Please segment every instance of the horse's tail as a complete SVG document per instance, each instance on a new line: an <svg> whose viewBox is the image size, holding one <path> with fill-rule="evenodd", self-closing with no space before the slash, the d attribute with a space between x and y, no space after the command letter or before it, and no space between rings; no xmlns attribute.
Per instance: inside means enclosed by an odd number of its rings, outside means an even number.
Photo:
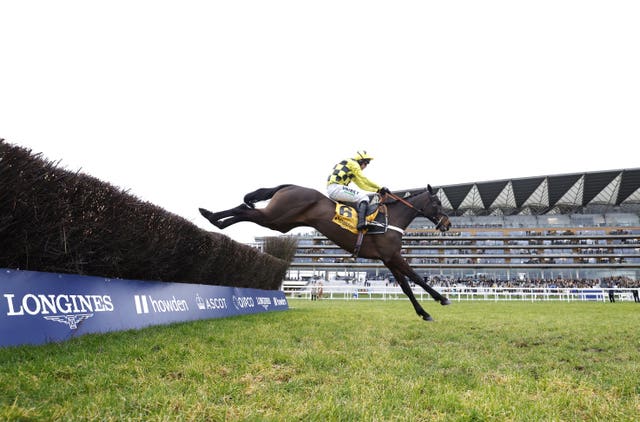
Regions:
<svg viewBox="0 0 640 422"><path fill-rule="evenodd" d="M254 203L270 199L274 196L276 192L285 187L291 186L291 184L285 184L272 188L262 188L249 193L245 195L244 199L244 203L250 207L254 209Z"/></svg>

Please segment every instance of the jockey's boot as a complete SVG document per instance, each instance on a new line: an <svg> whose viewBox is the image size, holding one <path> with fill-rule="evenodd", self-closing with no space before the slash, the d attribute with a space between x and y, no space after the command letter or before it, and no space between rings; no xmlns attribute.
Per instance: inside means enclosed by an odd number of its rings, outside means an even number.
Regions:
<svg viewBox="0 0 640 422"><path fill-rule="evenodd" d="M357 227L356 227L358 231L365 229L367 227L366 218L367 208L368 204L367 201L361 201L361 202L357 204L357 214L358 220Z"/></svg>

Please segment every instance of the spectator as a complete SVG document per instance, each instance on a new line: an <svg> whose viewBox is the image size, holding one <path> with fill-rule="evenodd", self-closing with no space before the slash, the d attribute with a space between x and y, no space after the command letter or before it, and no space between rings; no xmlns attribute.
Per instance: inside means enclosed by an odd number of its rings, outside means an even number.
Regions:
<svg viewBox="0 0 640 422"><path fill-rule="evenodd" d="M612 303L616 302L615 301L615 290L611 288L609 288L608 291L609 301Z"/></svg>

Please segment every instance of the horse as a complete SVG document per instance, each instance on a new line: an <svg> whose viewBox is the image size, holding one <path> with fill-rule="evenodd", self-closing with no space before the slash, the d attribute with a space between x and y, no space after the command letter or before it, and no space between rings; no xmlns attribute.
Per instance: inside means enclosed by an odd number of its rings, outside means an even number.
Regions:
<svg viewBox="0 0 640 422"><path fill-rule="evenodd" d="M425 321L433 320L416 299L406 277L427 291L433 299L443 305L449 305L450 301L429 285L415 272L401 254L403 234L410 223L419 215L426 217L443 233L452 227L449 218L443 211L442 204L430 185L425 189L404 198L388 192L380 202L386 206L387 228L382 234L369 235L359 239L357 234L340 226L332 221L336 211L336 202L314 189L288 184L268 188L261 188L245 195L243 204L227 210L215 213L199 207L200 214L221 230L239 222L251 222L267 228L285 233L294 228L304 226L314 228L344 250L354 252L357 239L362 242L359 246L358 257L381 260L393 275L404 293L410 300L417 314ZM256 208L255 203L270 200L265 208Z"/></svg>

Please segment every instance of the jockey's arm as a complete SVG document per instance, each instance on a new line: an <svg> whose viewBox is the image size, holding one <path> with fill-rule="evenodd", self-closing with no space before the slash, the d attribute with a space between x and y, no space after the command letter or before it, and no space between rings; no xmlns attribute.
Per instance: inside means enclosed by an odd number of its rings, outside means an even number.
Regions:
<svg viewBox="0 0 640 422"><path fill-rule="evenodd" d="M359 187L364 190L372 192L377 192L381 187L366 177L357 162L354 161L347 164L349 168L354 174L353 182Z"/></svg>

